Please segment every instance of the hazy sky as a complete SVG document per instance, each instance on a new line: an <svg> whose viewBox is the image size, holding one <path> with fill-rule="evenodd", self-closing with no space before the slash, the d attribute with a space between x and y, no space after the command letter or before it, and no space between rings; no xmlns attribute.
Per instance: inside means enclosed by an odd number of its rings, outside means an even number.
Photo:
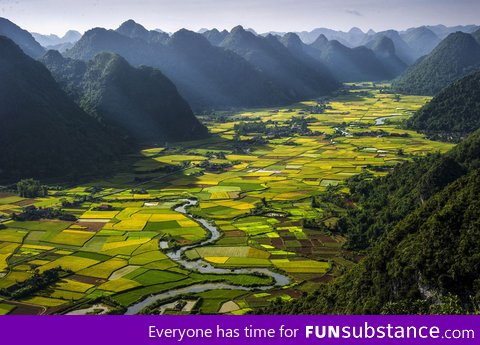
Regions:
<svg viewBox="0 0 480 345"><path fill-rule="evenodd" d="M317 27L325 27L347 31L354 25L364 30L371 28L377 31L391 28L400 29L428 24L456 25L461 24L480 24L480 0L137 0L133 1L117 0L0 0L0 16L7 18L29 31L62 34L69 29L84 31L94 27L116 28L126 19L133 19L149 29L159 28L165 31L173 32L183 27L196 31L201 28L210 28L229 29L238 24L254 28L257 32L276 31L297 31L310 30Z"/></svg>

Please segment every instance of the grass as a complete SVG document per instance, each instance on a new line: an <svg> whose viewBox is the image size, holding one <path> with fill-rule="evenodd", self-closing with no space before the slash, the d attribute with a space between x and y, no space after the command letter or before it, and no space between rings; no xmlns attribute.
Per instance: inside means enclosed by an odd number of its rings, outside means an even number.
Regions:
<svg viewBox="0 0 480 345"><path fill-rule="evenodd" d="M233 290L211 290L196 294L195 296L201 298L200 308L200 312L206 314L212 314L217 313L223 303L241 297L247 293L243 291Z"/></svg>
<svg viewBox="0 0 480 345"><path fill-rule="evenodd" d="M164 283L173 282L185 279L184 275L172 272L167 271L155 270L148 270L148 271L136 277L133 279L142 285L145 286L155 285Z"/></svg>
<svg viewBox="0 0 480 345"><path fill-rule="evenodd" d="M115 271L126 266L127 265L127 261L123 259L117 258L112 258L112 259L105 261L89 267L78 272L81 275L107 279L114 271Z"/></svg>
<svg viewBox="0 0 480 345"><path fill-rule="evenodd" d="M243 274L202 274L192 273L189 278L197 279L200 281L206 280L209 281L225 281L234 285L247 286L261 286L270 285L274 282L272 278L268 276L263 276Z"/></svg>
<svg viewBox="0 0 480 345"><path fill-rule="evenodd" d="M326 262L322 262L311 260L299 260L291 261L287 259L280 259L276 260L271 260L274 265L280 269L290 273L326 273L330 268L330 264Z"/></svg>
<svg viewBox="0 0 480 345"><path fill-rule="evenodd" d="M53 232L57 232L67 228L72 224L69 222L54 220L43 220L41 221L23 221L25 222L16 221L8 222L6 225L10 228L14 228L28 230L39 230L48 232L52 231Z"/></svg>
<svg viewBox="0 0 480 345"><path fill-rule="evenodd" d="M65 279L55 284L55 288L62 290L84 293L85 292L91 288L95 286L94 285L77 281L66 279Z"/></svg>
<svg viewBox="0 0 480 345"><path fill-rule="evenodd" d="M99 290L104 290L118 293L121 292L135 288L141 286L141 284L135 281L129 279L123 278L120 278L106 282L98 287Z"/></svg>
<svg viewBox="0 0 480 345"><path fill-rule="evenodd" d="M238 257L261 258L268 258L269 254L268 253L258 249L245 246L238 246L228 247L214 246L212 247L203 247L194 249L200 257Z"/></svg>
<svg viewBox="0 0 480 345"><path fill-rule="evenodd" d="M165 259L168 257L157 249L152 251L142 253L131 257L130 261L129 259L129 264L134 265L145 265L156 261L160 261Z"/></svg>
<svg viewBox="0 0 480 345"><path fill-rule="evenodd" d="M54 298L50 298L38 296L33 297L22 300L22 302L46 307L56 307L64 304L68 302L67 301L59 299Z"/></svg>
<svg viewBox="0 0 480 345"><path fill-rule="evenodd" d="M91 211L87 211L79 218L86 219L110 219L115 217L118 213L118 211L95 211L89 210Z"/></svg>
<svg viewBox="0 0 480 345"><path fill-rule="evenodd" d="M64 230L50 239L49 242L58 244L62 244L80 247L82 246L95 235L93 233L85 231L72 230L66 229L68 230Z"/></svg>
<svg viewBox="0 0 480 345"><path fill-rule="evenodd" d="M9 242L0 244L0 272L5 270L8 266L7 260L15 251L19 246L19 244L13 243L7 243Z"/></svg>
<svg viewBox="0 0 480 345"><path fill-rule="evenodd" d="M0 241L11 242L18 243L22 243L23 240L27 233L26 231L14 229L3 229L5 230L0 230Z"/></svg>
<svg viewBox="0 0 480 345"><path fill-rule="evenodd" d="M77 272L88 267L92 266L99 261L91 259L86 258L78 257L70 255L71 256L67 256L61 257L40 267L38 271L43 272L49 269L57 267L61 267L64 269L72 270L73 272Z"/></svg>
<svg viewBox="0 0 480 345"><path fill-rule="evenodd" d="M8 314L16 308L16 306L11 304L1 303L0 304L0 315L6 315Z"/></svg>
<svg viewBox="0 0 480 345"><path fill-rule="evenodd" d="M132 304L138 301L142 298L149 295L159 293L176 288L176 287L187 286L196 283L196 281L192 279L187 278L182 280L167 283L148 286L147 287L134 289L130 291L113 296L114 300L122 305L127 306Z"/></svg>

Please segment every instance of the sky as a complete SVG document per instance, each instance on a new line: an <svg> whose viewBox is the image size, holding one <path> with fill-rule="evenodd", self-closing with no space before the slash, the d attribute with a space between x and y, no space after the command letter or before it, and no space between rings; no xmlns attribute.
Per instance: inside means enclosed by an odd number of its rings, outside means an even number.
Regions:
<svg viewBox="0 0 480 345"><path fill-rule="evenodd" d="M448 26L470 24L480 24L480 0L129 0L0 0L0 17L5 17L28 31L46 34L51 33L61 35L71 28L83 32L94 27L117 28L124 20L132 19L150 29L158 28L168 32L174 32L181 28L185 28L196 31L202 28L230 29L238 24L261 33L272 31L309 31L318 27L323 27L346 31L355 26L365 31L371 28L376 31L391 29L400 30L415 26L443 24Z"/></svg>

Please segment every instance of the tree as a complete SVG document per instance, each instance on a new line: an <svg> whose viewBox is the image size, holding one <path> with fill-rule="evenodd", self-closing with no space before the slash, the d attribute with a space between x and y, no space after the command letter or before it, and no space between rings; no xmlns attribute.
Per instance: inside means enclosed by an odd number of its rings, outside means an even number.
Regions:
<svg viewBox="0 0 480 345"><path fill-rule="evenodd" d="M42 185L41 186L40 181L32 179L23 179L17 183L17 191L19 195L20 196L26 198L45 197L48 193L47 186Z"/></svg>

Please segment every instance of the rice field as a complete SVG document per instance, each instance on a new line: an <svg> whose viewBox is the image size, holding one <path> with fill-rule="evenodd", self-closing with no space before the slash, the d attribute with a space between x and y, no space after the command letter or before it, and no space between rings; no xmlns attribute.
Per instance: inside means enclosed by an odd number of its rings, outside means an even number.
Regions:
<svg viewBox="0 0 480 345"><path fill-rule="evenodd" d="M150 295L203 282L223 282L246 286L271 284L271 278L250 274L201 274L184 269L165 255L166 250L202 242L209 234L196 220L174 211L174 207L184 198L195 198L200 202L187 210L192 216L210 220L221 232L221 238L215 243L185 251L189 260L202 260L218 268L266 268L289 275L293 285L264 292L219 289L195 294L197 313L218 313L222 309L228 313L240 314L259 307L276 298L289 300L314 289L354 264L355 257L341 246L345 240L340 235L304 226L305 220L316 220L329 229L346 210L326 200L314 206L311 199L329 192L348 193L343 181L366 170L380 177L397 164L428 153L447 151L453 145L429 140L418 133L403 129L397 125L428 101L426 97L383 94L370 83L353 89L348 94L329 100L325 112L318 114L310 111L318 102L314 100L280 108L227 112L227 121L215 122L208 114L200 117L213 135L208 139L196 142L175 143L170 146L144 149L136 156L130 170L120 172L113 177L49 192L49 197L32 199L18 197L13 191L0 194L0 214L4 220L0 229L0 288L9 288L40 273L59 266L68 272L48 288L36 292L20 301L36 307L45 307L50 313L61 313L104 296L118 307L126 307ZM275 136L252 134L236 135L234 125L260 119L270 126L287 126L294 117L307 120L310 135ZM60 208L65 201L72 203L63 209L76 217L77 222L46 219L31 221L11 220L13 213L20 213L25 205ZM4 299L0 304L0 314L15 314L18 308ZM369 91L371 96L357 96L361 91ZM82 196L84 201L75 203Z"/></svg>

